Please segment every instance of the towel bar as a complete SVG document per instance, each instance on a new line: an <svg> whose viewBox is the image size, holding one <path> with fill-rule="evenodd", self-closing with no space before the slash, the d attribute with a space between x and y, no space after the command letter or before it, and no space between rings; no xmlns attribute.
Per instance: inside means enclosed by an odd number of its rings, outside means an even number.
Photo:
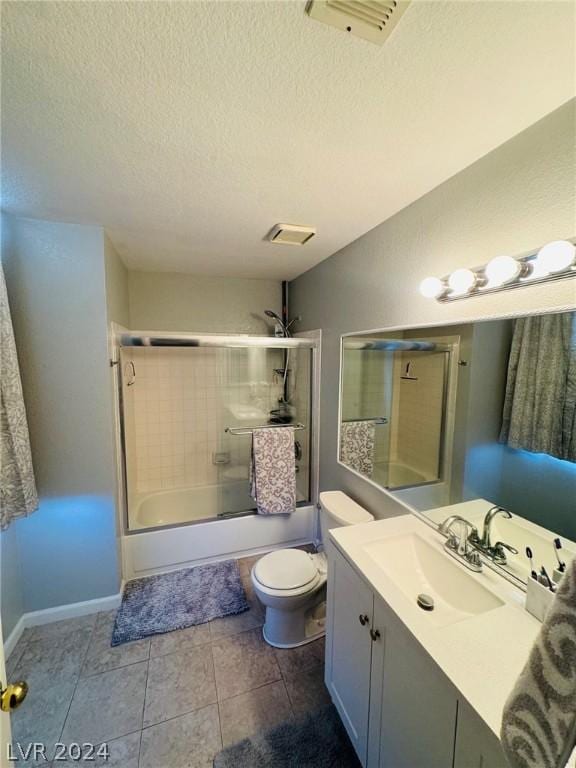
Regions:
<svg viewBox="0 0 576 768"><path fill-rule="evenodd" d="M261 425L250 427L226 427L224 431L232 435L252 434L256 430L274 428L281 428L290 427L296 431L306 429L305 425L299 423L297 424L273 424Z"/></svg>
<svg viewBox="0 0 576 768"><path fill-rule="evenodd" d="M382 425L388 423L388 419L385 417L374 417L370 418L346 419L342 423L368 422L373 422L377 425Z"/></svg>

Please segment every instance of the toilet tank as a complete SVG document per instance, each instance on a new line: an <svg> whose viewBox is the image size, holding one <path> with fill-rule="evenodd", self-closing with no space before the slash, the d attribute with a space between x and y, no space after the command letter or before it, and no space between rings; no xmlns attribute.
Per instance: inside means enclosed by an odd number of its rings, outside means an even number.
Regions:
<svg viewBox="0 0 576 768"><path fill-rule="evenodd" d="M351 525L373 521L373 516L344 493L340 491L327 491L321 493L319 497L320 505L320 522L322 543L326 544L328 540L328 531L333 528Z"/></svg>

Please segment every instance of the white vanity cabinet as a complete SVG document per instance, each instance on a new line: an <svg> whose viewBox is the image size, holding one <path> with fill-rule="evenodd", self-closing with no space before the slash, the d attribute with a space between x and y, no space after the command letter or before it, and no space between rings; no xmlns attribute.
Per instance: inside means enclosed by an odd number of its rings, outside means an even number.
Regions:
<svg viewBox="0 0 576 768"><path fill-rule="evenodd" d="M325 677L328 688L363 766L370 768L501 768L505 763L498 741L465 702L459 702L456 689L387 605L367 584L335 546L329 547L326 664Z"/></svg>
<svg viewBox="0 0 576 768"><path fill-rule="evenodd" d="M368 727L371 675L372 649L373 644L370 633L372 627L374 601L372 592L343 556L336 552L334 547L329 547L328 596L338 595L336 600L329 598L329 614L330 629L327 635L327 658L331 659L329 676L326 680L332 699L335 703L360 760L366 766L366 752L368 740Z"/></svg>

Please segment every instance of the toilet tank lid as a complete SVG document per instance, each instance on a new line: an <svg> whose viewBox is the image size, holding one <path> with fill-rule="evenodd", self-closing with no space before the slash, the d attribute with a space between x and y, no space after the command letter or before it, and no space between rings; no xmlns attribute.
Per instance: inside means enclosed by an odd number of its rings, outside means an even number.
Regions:
<svg viewBox="0 0 576 768"><path fill-rule="evenodd" d="M321 493L319 498L322 506L335 520L344 525L349 525L373 521L374 519L373 515L359 505L344 493L340 491L327 491Z"/></svg>

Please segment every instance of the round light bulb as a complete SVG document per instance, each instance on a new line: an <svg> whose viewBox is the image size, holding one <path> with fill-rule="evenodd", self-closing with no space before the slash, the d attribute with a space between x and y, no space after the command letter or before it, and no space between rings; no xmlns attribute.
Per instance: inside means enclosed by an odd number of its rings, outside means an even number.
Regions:
<svg viewBox="0 0 576 768"><path fill-rule="evenodd" d="M485 274L488 282L484 287L485 289L502 286L514 280L520 274L522 267L520 263L515 259L509 256L504 255L496 257L489 262L485 269Z"/></svg>
<svg viewBox="0 0 576 768"><path fill-rule="evenodd" d="M541 275L560 272L570 267L574 261L576 254L576 247L568 241L559 240L551 242L542 247L537 254L535 266L535 272Z"/></svg>
<svg viewBox="0 0 576 768"><path fill-rule="evenodd" d="M427 298L436 298L444 292L445 288L443 281L436 277L427 277L420 283L419 290L422 295Z"/></svg>
<svg viewBox="0 0 576 768"><path fill-rule="evenodd" d="M476 283L476 275L472 270L464 268L460 268L451 273L448 279L448 284L452 292L452 295L464 295L472 289Z"/></svg>

